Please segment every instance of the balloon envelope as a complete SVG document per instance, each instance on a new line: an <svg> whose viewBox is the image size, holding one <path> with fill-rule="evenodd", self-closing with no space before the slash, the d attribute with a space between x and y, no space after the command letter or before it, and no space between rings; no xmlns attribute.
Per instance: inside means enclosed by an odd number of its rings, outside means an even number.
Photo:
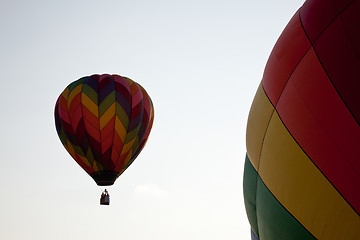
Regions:
<svg viewBox="0 0 360 240"><path fill-rule="evenodd" d="M286 27L274 47L267 63L262 80L256 94L249 114L246 139L247 145L247 152L244 175L244 194L246 210L253 233L253 239L342 239L359 239L360 219L360 193L359 189L360 179L360 80L360 1L336 0L307 0L295 14Z"/></svg>
<svg viewBox="0 0 360 240"><path fill-rule="evenodd" d="M103 74L84 77L68 85L59 97L56 103L55 110L55 122L58 135L63 145L73 158L95 181L100 186L112 185L117 178L135 159L141 151L147 140L153 123L154 115L154 110L152 102L145 89L135 82L128 78L115 75L111 75Z"/></svg>

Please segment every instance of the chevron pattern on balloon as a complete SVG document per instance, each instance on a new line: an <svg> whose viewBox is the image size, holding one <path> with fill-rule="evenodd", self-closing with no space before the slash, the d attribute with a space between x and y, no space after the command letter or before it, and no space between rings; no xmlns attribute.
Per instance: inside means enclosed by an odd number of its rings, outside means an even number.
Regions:
<svg viewBox="0 0 360 240"><path fill-rule="evenodd" d="M84 77L68 85L57 100L55 111L55 119L57 132L64 146L77 163L87 172L92 176L100 172L110 172L119 176L134 160L140 152L147 140L153 123L154 115L154 110L152 102L145 89L135 82L128 78L117 75L113 75L103 74Z"/></svg>

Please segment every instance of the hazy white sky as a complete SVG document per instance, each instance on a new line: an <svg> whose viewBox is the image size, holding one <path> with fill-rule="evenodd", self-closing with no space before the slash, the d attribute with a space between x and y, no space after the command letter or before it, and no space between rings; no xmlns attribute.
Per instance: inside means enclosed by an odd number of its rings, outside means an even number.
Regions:
<svg viewBox="0 0 360 240"><path fill-rule="evenodd" d="M299 0L248 1L236 0L134 0L38 1L0 0L0 15L1 116L0 221L0 239L25 239L48 240L97 239L101 237L130 240L189 240L250 239L250 229L243 204L242 180L245 151L245 128L249 109L272 47L289 20L303 2ZM70 82L95 73L114 73L128 77L140 83L152 98L155 109L155 122L147 144L133 165L109 189L111 200L111 206L99 206L99 199L102 189L72 159L60 143L54 125L53 113L56 98Z"/></svg>

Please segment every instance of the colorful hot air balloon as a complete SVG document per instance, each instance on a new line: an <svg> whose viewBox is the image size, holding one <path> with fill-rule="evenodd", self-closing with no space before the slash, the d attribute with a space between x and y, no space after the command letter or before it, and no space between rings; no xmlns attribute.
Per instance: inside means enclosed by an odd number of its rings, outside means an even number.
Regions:
<svg viewBox="0 0 360 240"><path fill-rule="evenodd" d="M262 80L255 97L249 114L246 137L247 151L244 174L244 194L246 210L252 231L252 239L266 240L301 239L360 239L360 193L359 189L360 179L360 15L360 0L307 0L295 14L286 27L275 45L267 63Z"/></svg>
<svg viewBox="0 0 360 240"><path fill-rule="evenodd" d="M153 123L154 115L154 110L152 102L146 91L140 85L128 78L115 75L94 75L82 78L68 85L59 97L56 103L55 110L55 122L58 135L63 145L73 158L95 181L100 186L112 185L117 178L128 168L138 155L144 146L148 138Z"/></svg>

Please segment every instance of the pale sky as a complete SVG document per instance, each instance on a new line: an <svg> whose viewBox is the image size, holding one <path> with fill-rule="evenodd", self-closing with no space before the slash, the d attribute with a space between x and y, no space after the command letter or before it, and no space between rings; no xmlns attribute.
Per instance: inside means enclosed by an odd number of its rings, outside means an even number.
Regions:
<svg viewBox="0 0 360 240"><path fill-rule="evenodd" d="M38 1L0 0L0 61L2 92L0 96L1 111L0 226L0 239L15 240L25 239L48 240L98 239L102 237L129 240L221 240L250 239L250 229L244 207L242 187L243 168L246 150L245 141L246 122L251 103L261 79L267 59L279 35L303 1L273 0L246 1L238 0L134 0ZM155 111L154 125L147 144L137 159L109 190L111 201L110 206L99 206L99 198L103 187L98 187L88 174L73 160L62 145L56 133L53 113L57 97L70 82L95 73L117 74L131 78L143 86L153 100Z"/></svg>

